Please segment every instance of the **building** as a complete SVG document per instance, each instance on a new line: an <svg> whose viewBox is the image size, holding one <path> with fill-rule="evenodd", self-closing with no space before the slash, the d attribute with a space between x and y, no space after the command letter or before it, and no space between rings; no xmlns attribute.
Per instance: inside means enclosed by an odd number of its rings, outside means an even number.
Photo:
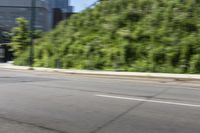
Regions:
<svg viewBox="0 0 200 133"><path fill-rule="evenodd" d="M52 8L57 9L61 9L63 13L72 13L73 11L73 7L69 5L69 0L48 0Z"/></svg>
<svg viewBox="0 0 200 133"><path fill-rule="evenodd" d="M69 7L69 1L67 0L36 0L36 22L35 27L44 31L47 31L53 28L60 20L64 19L66 15L64 14L72 13L73 9L70 5ZM9 31L10 30L15 26L16 26L16 18L21 17L23 17L30 21L31 17L31 0L0 0L0 28L2 28ZM58 16L59 15L64 16L63 18L57 19L55 15L55 10ZM59 9L59 13L58 11Z"/></svg>
<svg viewBox="0 0 200 133"><path fill-rule="evenodd" d="M60 21L64 19L68 19L73 13L74 15L73 10L73 6L70 6L69 4L69 0L48 0L50 6L52 10L53 23L52 24L54 28Z"/></svg>
<svg viewBox="0 0 200 133"><path fill-rule="evenodd" d="M30 20L31 12L31 0L1 0L0 3L0 24L5 30L9 30L15 26L16 26L16 21L15 23L16 18L21 17L23 17L27 19L28 20ZM36 28L46 31L50 29L51 27L50 15L51 13L50 7L49 7L47 2L39 0L37 0L36 11Z"/></svg>

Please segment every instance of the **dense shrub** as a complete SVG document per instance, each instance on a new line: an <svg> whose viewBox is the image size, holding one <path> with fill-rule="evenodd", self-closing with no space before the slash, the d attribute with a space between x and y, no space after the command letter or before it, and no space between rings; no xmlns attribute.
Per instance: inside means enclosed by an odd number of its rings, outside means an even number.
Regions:
<svg viewBox="0 0 200 133"><path fill-rule="evenodd" d="M54 30L48 33L41 39L37 40L35 54L35 66L55 67L66 68L89 69L119 70L134 71L174 72L175 73L200 73L199 57L200 51L200 0L104 0L95 7L72 16L70 20L61 22Z"/></svg>
<svg viewBox="0 0 200 133"><path fill-rule="evenodd" d="M190 62L190 72L193 73L200 73L200 54L196 55L193 55L193 56Z"/></svg>

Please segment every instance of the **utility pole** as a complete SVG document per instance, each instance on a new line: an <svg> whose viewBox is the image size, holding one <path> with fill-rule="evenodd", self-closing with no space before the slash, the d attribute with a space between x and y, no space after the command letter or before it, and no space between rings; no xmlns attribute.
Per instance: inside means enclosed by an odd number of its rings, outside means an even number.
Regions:
<svg viewBox="0 0 200 133"><path fill-rule="evenodd" d="M30 49L29 62L29 66L32 67L34 62L34 39L35 27L36 13L36 0L31 0L31 17L30 22L31 20L30 25Z"/></svg>

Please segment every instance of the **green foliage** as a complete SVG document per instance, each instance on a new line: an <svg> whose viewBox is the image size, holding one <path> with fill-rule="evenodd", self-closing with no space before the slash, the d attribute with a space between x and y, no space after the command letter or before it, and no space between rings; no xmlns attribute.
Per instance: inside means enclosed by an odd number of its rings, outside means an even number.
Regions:
<svg viewBox="0 0 200 133"><path fill-rule="evenodd" d="M16 65L24 66L28 66L29 64L29 51L27 50L25 51L19 55L17 56L19 57L15 58L14 63Z"/></svg>
<svg viewBox="0 0 200 133"><path fill-rule="evenodd" d="M17 17L16 22L18 26L13 28L12 31L11 43L10 45L13 52L15 58L14 59L14 63L18 65L28 65L29 60L29 56L30 40L31 40L30 35L31 31L29 29L29 21L24 18L18 18ZM43 33L39 30L35 30L35 32L33 34L33 38L36 39L40 38L41 37Z"/></svg>
<svg viewBox="0 0 200 133"><path fill-rule="evenodd" d="M12 32L13 34L13 35L11 39L11 43L10 45L12 49L14 55L17 60L20 60L17 58L21 58L21 54L25 52L26 52L26 51L28 47L28 45L30 41L29 35L28 22L26 19L22 18L17 18L16 21L18 25L18 26L14 28Z"/></svg>
<svg viewBox="0 0 200 133"><path fill-rule="evenodd" d="M183 73L200 73L199 59L200 49L200 0L104 0L94 8L86 10L81 13L72 16L70 20L61 22L53 31L45 34L43 38L37 40L35 54L35 66L55 67L64 68L91 69L112 70L143 71Z"/></svg>
<svg viewBox="0 0 200 133"><path fill-rule="evenodd" d="M200 73L200 54L196 54L198 55L193 55L193 56L190 62L190 72L193 73Z"/></svg>

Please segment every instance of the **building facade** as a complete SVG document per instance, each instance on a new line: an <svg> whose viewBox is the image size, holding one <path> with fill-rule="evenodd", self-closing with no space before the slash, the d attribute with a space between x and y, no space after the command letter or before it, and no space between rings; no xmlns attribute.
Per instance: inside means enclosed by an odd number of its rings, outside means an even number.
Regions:
<svg viewBox="0 0 200 133"><path fill-rule="evenodd" d="M15 25L16 27L16 18L21 17L23 17L30 21L31 17L31 0L0 0L0 28L2 28L6 30L11 30ZM62 14L66 12L72 12L72 8L73 7L69 6L69 1L67 0L36 0L36 17L35 28L40 29L44 31L47 31L53 28L54 24L54 9L60 9L61 12L60 13Z"/></svg>
<svg viewBox="0 0 200 133"><path fill-rule="evenodd" d="M73 12L73 7L69 5L69 0L48 0L51 6L51 7L55 9L56 7L56 9L60 9L63 10L61 11L65 13L69 13Z"/></svg>
<svg viewBox="0 0 200 133"><path fill-rule="evenodd" d="M70 6L69 4L69 0L47 0L49 3L50 8L51 6L52 12L52 19L53 17L52 26L55 27L61 20L65 19L68 19L73 13L73 6Z"/></svg>

